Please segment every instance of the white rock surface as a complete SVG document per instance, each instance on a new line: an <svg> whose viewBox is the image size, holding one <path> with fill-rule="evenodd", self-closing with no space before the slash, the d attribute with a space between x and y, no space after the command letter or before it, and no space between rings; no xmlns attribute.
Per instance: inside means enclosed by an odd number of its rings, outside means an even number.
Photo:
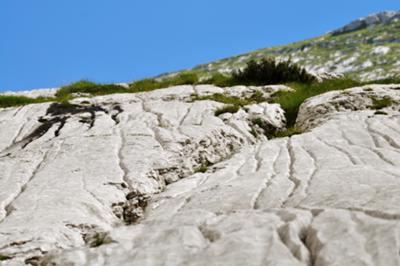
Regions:
<svg viewBox="0 0 400 266"><path fill-rule="evenodd" d="M225 93L230 89L186 86L133 95L116 95L74 100L87 108L70 116L61 128L62 122L55 122L46 133L26 144L25 137L35 128L21 118L11 123L13 115L36 108L37 117L45 115L48 105L36 105L0 110L1 130L7 128L8 141L3 144L0 161L0 200L4 214L0 218L0 253L14 258L3 261L3 265L22 265L26 262L39 265L345 265L400 265L400 118L397 102L400 96L399 85L376 85L316 96L303 104L298 123L309 132L288 138L256 140L251 134L244 134L251 126L251 117L255 115L278 128L282 126L282 111L278 106L265 103L246 107L235 114L215 117L213 111L222 104L211 101L185 101L189 95L206 91ZM391 105L383 109L389 114L383 115L369 109L371 97L391 97ZM127 226L116 215L129 209L128 218L145 215ZM354 102L354 107L334 108L337 101ZM205 163L210 164L204 172L193 173L193 169ZM30 130L19 130L25 123ZM56 117L48 113L47 120Z"/></svg>
<svg viewBox="0 0 400 266"><path fill-rule="evenodd" d="M297 126L305 130L311 129L322 122L331 118L332 117L347 116L350 112L363 110L370 114L377 112L374 102L388 98L391 104L378 110L391 114L397 114L400 110L400 85L396 84L391 85L369 85L343 90L345 91L333 91L314 97L307 99L304 104L301 105L296 122Z"/></svg>
<svg viewBox="0 0 400 266"><path fill-rule="evenodd" d="M135 222L142 214L147 196L162 191L166 185L190 175L202 166L216 163L230 156L244 145L256 142L256 138L249 133L250 125L249 115L242 109L243 117L236 116L235 128L214 115L214 111L225 104L212 101L190 101L194 94L199 96L228 91L238 95L238 88L225 89L209 86L181 86L147 93L111 95L93 98L74 99L71 103L76 105L40 104L0 110L1 141L0 150L0 255L16 257L17 261L36 256L56 248L67 248L84 245L88 233L108 231L118 225ZM279 126L284 127L283 112L278 106L264 103L260 105L258 117ZM277 89L259 88L240 88L240 94L259 90L268 95Z"/></svg>

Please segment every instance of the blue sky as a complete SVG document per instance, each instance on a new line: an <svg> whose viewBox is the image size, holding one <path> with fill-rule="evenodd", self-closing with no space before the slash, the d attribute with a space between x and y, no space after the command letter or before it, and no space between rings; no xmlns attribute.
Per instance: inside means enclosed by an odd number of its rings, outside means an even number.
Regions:
<svg viewBox="0 0 400 266"><path fill-rule="evenodd" d="M385 10L399 10L399 0L281 0L277 1L261 0L121 0L0 0L0 91L52 87L58 86L84 78L100 82L125 82L185 68L256 49L292 42L316 36L341 26L358 17Z"/></svg>

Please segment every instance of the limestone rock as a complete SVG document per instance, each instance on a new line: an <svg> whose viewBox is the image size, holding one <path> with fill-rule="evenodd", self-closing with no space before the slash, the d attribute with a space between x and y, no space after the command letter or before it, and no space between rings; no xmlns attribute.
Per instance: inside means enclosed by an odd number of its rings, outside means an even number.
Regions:
<svg viewBox="0 0 400 266"><path fill-rule="evenodd" d="M70 104L50 103L31 105L15 108L0 109L1 140L0 147L0 254L22 260L40 256L54 248L69 248L85 245L86 228L96 228L96 232L106 232L118 225L135 223L142 217L150 196L163 190L166 185L192 174L202 167L208 167L229 157L244 145L256 142L256 138L246 132L249 121L243 120L240 126L234 128L214 115L214 111L224 104L212 101L188 101L193 94L222 92L230 90L204 86L181 86L147 93L114 95L75 99ZM268 116L269 104L263 103L260 108L266 112L263 116ZM272 105L272 111L283 113L278 106ZM276 125L284 124L271 114ZM250 88L245 92L254 90L269 91L261 88Z"/></svg>
<svg viewBox="0 0 400 266"><path fill-rule="evenodd" d="M339 92L332 92L309 99L301 107L298 124L309 132L287 138L267 139L249 134L252 117L260 118L278 128L284 126L283 112L277 105L264 103L244 107L235 114L215 116L213 112L224 104L212 101L190 101L193 94L229 93L229 89L210 86L183 86L138 94L114 95L76 99L68 106L42 104L0 110L1 128L7 135L0 152L0 204L3 212L0 219L0 254L11 258L1 262L5 265L123 265L388 265L399 265L400 234L400 117L397 104L400 97L399 85L373 85ZM254 88L232 88L231 95L249 91ZM17 112L36 113L29 120ZM381 114L370 108L378 103ZM256 88L268 94L267 88Z"/></svg>
<svg viewBox="0 0 400 266"><path fill-rule="evenodd" d="M362 18L360 18L348 24L343 27L332 32L335 35L342 34L362 29L374 26L381 24L385 24L397 19L398 21L400 18L400 11L385 11L387 12L382 12L373 14Z"/></svg>
<svg viewBox="0 0 400 266"><path fill-rule="evenodd" d="M333 91L307 99L301 106L297 118L296 125L302 129L307 130L312 128L331 118L335 118L339 115L347 116L354 111L365 111L370 115L381 112L383 114L397 114L400 110L400 85L392 84L394 85L368 85L361 87L353 88L342 91Z"/></svg>

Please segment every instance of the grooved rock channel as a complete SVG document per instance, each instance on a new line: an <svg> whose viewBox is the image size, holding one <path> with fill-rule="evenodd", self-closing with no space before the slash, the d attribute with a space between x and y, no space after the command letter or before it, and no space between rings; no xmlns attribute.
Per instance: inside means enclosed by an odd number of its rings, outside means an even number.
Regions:
<svg viewBox="0 0 400 266"><path fill-rule="evenodd" d="M254 118L261 119L272 128L281 129L286 126L282 108L267 101L275 91L290 89L284 86L219 88L205 85L174 87L141 94L122 94L76 99L69 104L40 104L0 110L0 251L1 265L287 265L400 265L400 85L375 85L324 94L307 100L300 108L297 125L307 131L302 134L284 138L268 139L263 135L252 134ZM215 116L214 112L225 104L193 98L218 93L242 97L255 92L262 93L267 102L243 107L236 113ZM384 98L386 104L376 107Z"/></svg>

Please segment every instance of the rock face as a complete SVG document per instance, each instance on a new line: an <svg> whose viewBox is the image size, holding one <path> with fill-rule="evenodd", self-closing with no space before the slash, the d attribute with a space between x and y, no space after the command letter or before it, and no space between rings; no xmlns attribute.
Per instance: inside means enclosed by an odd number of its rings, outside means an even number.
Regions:
<svg viewBox="0 0 400 266"><path fill-rule="evenodd" d="M251 87L219 88L211 86L183 86L139 94L114 95L74 100L73 105L66 106L43 104L0 110L1 147L0 162L0 255L9 259L1 261L5 265L140 265L400 265L400 142L399 85L376 85L321 95L310 99L301 107L297 125L309 131L289 138L269 139L251 134L254 118L261 119L272 128L284 128L283 111L276 105L264 103L244 107L235 114L214 115L214 111L224 105L213 101L193 101L197 96L221 93L240 96L259 91L268 99L269 94L286 87Z"/></svg>
<svg viewBox="0 0 400 266"><path fill-rule="evenodd" d="M386 24L391 22L394 20L399 20L400 18L400 11L385 11L387 12L382 12L370 15L366 17L360 18L348 24L343 27L336 30L332 32L332 34L337 35L346 33L366 28L374 26L381 24Z"/></svg>
<svg viewBox="0 0 400 266"><path fill-rule="evenodd" d="M399 95L400 85L368 85L361 87L353 88L342 91L334 91L326 93L317 97L313 97L306 100L304 104L300 108L296 122L297 126L304 130L308 130L313 128L325 121L340 116L346 116L355 111L366 111L373 114L377 113L394 115L399 113L400 107L400 93Z"/></svg>
<svg viewBox="0 0 400 266"><path fill-rule="evenodd" d="M166 185L206 168L229 157L241 147L258 141L251 133L251 118L256 117L273 127L285 127L283 111L277 105L264 103L246 108L229 117L219 118L213 112L225 104L212 101L193 101L194 97L210 95L216 93L226 93L224 89L211 86L180 86L151 93L114 95L85 99L76 99L69 104L40 104L0 110L1 143L0 149L0 254L21 261L37 256L56 248L70 248L93 242L87 235L100 234L119 225L135 223L142 216L150 195L163 191ZM284 86L259 88L238 86L227 90L228 94L240 96L258 92L267 97L276 91L290 89Z"/></svg>

